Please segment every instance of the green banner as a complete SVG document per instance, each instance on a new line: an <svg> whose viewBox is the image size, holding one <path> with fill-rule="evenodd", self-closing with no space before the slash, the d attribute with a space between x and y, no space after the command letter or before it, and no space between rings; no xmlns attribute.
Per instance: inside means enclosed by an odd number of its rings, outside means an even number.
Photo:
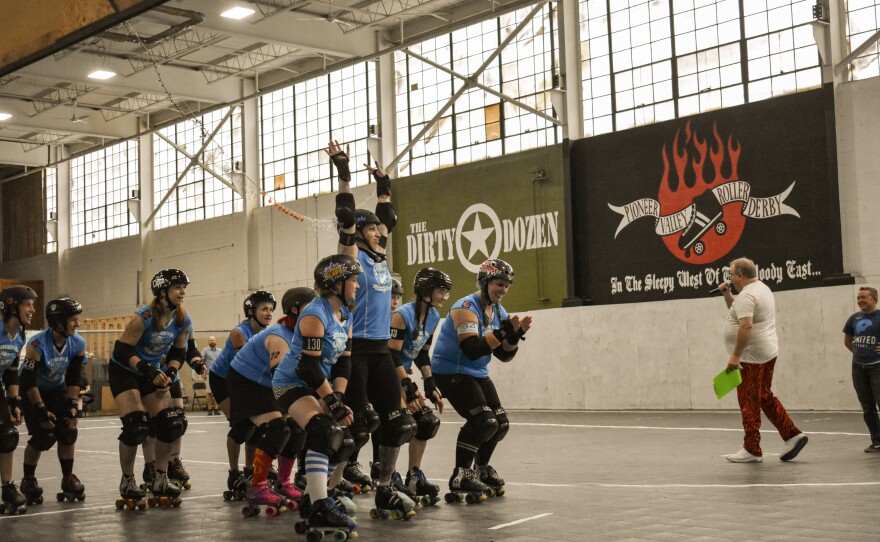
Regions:
<svg viewBox="0 0 880 542"><path fill-rule="evenodd" d="M476 290L476 275L479 265L488 258L501 258L513 266L517 279L502 303L509 312L516 312L561 306L566 290L563 148L561 144L456 167L452 170L439 170L401 179L395 182L393 199L399 217L392 239L393 270L401 274L408 302L412 297L412 282L415 274L421 267L434 267L449 273L454 285L446 310L456 300Z"/></svg>

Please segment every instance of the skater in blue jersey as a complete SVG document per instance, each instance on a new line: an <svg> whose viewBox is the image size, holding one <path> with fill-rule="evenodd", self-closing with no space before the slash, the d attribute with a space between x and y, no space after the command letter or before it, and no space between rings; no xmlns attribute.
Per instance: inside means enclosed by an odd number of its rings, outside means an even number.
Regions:
<svg viewBox="0 0 880 542"><path fill-rule="evenodd" d="M416 432L416 422L401 399L400 381L388 347L390 333L392 282L385 256L386 242L396 223L396 215L391 202L391 180L378 165L365 167L376 181L377 204L374 212L357 208L349 185L350 173L347 154L336 141L332 141L326 150L337 170L341 188L336 198L336 213L339 230L339 252L357 260L363 271L358 277L359 286L352 318L352 373L345 399L355 415L351 430L357 446L346 468L346 479L367 488L371 483L371 478L362 472L356 460L357 452L367 441L371 432L379 448L378 486L375 499L377 509L410 515L412 501L405 495L391 487L391 480L400 447L408 442Z"/></svg>
<svg viewBox="0 0 880 542"><path fill-rule="evenodd" d="M75 444L78 436L77 428L79 387L85 356L85 340L76 332L82 308L78 302L66 297L51 300L47 305L45 313L49 328L32 337L27 344L24 362L20 370L20 381L25 419L30 438L24 452L23 468L25 473L21 483L21 489L29 504L42 502L43 489L34 475L42 452L48 451L57 441L57 452L62 474L60 500L84 500L84 486L73 472Z"/></svg>
<svg viewBox="0 0 880 542"><path fill-rule="evenodd" d="M503 362L509 362L517 354L518 344L531 325L531 316L509 315L500 302L514 281L514 271L508 263L499 259L490 259L481 264L478 274L478 291L457 301L442 325L431 361L432 370L438 388L453 407L466 421L459 432L456 449L455 468L449 483L452 494L468 493L472 498L475 493L503 494L504 481L488 463L496 446L508 433L509 421L488 372L488 365L493 356Z"/></svg>
<svg viewBox="0 0 880 542"><path fill-rule="evenodd" d="M137 448L150 434L155 435L156 476L149 488L157 503L179 505L180 488L168 479L165 469L168 464L172 443L185 433L188 424L182 409L173 407L169 390L175 376L186 360L196 371L201 372L200 356L194 340L190 340L192 329L191 321L183 306L189 279L183 271L174 268L161 270L151 279L151 288L154 298L150 304L138 308L119 339L115 344L109 369L110 387L119 409L122 423L119 448L122 477L120 485L121 502L140 502L145 495L135 481L133 470ZM166 374L160 368L160 359L166 355L169 368Z"/></svg>
<svg viewBox="0 0 880 542"><path fill-rule="evenodd" d="M19 433L17 428L22 422L22 401L19 395L19 356L26 342L25 329L31 323L36 310L34 303L38 296L32 288L22 285L14 285L0 291L0 310L2 317L0 324L0 374L2 378L0 385L0 479L2 479L2 493L3 513L10 514L23 513L26 509L26 500L12 479L13 462L13 454L19 444Z"/></svg>
<svg viewBox="0 0 880 542"><path fill-rule="evenodd" d="M243 303L243 311L246 319L240 323L230 332L224 347L209 369L209 385L215 400L228 420L230 420L230 404L227 380L230 363L240 349L254 336L272 323L273 314L277 304L273 294L262 289L248 293ZM254 444L247 442L247 432L241 427L235 428L230 425L226 444L229 463L229 470L227 479L228 493L224 494L242 498L252 476L250 467L253 463ZM241 444L245 444L245 471L238 470Z"/></svg>

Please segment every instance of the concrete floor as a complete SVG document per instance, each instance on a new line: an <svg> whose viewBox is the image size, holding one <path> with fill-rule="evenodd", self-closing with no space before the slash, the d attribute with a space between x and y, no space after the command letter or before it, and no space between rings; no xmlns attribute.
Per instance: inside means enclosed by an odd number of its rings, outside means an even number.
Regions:
<svg viewBox="0 0 880 542"><path fill-rule="evenodd" d="M614 540L880 540L880 455L862 452L869 440L859 412L793 412L795 422L811 440L798 458L789 464L777 461L781 440L770 425L764 433L765 460L762 464L730 464L722 457L741 448L742 436L738 412L553 412L513 411L509 436L499 445L493 464L507 481L507 495L478 505L444 504L422 509L411 522L369 519L373 493L357 497L360 540L459 541ZM81 503L56 503L53 497L60 484L60 471L54 452L45 453L37 472L48 498L42 506L31 506L25 516L0 516L0 539L5 541L68 540L157 540L202 538L208 540L305 540L292 532L297 513L244 520L239 505L221 500L226 478L225 419L193 413L185 439L183 460L194 481L181 509L120 512L114 507L120 475L117 456L118 418L87 418L82 421L75 471L86 486L87 499ZM429 444L423 469L434 482L444 487L451 471L455 437L461 422L449 409L437 438ZM15 478L21 479L22 446L15 456Z"/></svg>

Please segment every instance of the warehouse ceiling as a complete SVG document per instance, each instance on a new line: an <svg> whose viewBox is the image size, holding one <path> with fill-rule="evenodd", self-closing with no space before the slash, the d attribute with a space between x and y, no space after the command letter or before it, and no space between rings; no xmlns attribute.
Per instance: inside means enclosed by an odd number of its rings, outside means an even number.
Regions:
<svg viewBox="0 0 880 542"><path fill-rule="evenodd" d="M60 147L75 155L179 121L187 115L215 109L251 96L315 77L533 3L529 0L261 0L239 1L211 0L172 0L17 70L0 77L0 112L12 115L0 123L0 182L20 172L22 166L37 167L50 163ZM220 15L232 7L250 8L254 13L238 21ZM88 76L98 69L117 75L101 81Z"/></svg>

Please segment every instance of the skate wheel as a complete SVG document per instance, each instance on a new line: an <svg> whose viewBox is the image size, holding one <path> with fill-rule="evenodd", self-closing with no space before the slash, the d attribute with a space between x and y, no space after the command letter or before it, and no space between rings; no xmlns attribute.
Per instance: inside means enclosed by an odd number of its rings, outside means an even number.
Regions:
<svg viewBox="0 0 880 542"><path fill-rule="evenodd" d="M297 521L294 526L294 529L297 534L304 534L306 531L306 523L303 521Z"/></svg>
<svg viewBox="0 0 880 542"><path fill-rule="evenodd" d="M246 518L253 517L259 514L259 508L251 505L246 505L241 509L242 515Z"/></svg>
<svg viewBox="0 0 880 542"><path fill-rule="evenodd" d="M504 495L505 494L505 490L504 487L501 487L496 490L496 497L500 497Z"/></svg>
<svg viewBox="0 0 880 542"><path fill-rule="evenodd" d="M380 514L378 510L376 509L371 509L369 514L371 519L378 519L380 516Z"/></svg>
<svg viewBox="0 0 880 542"><path fill-rule="evenodd" d="M474 504L478 502L479 502L479 498L471 494L467 494L465 498L467 504Z"/></svg>
<svg viewBox="0 0 880 542"><path fill-rule="evenodd" d="M115 507L116 505L117 510L121 510L126 507L126 502L121 499L117 499L115 502Z"/></svg>
<svg viewBox="0 0 880 542"><path fill-rule="evenodd" d="M182 502L182 498L176 497L171 499L170 498L170 503L171 507L177 508L177 507L181 506Z"/></svg>
<svg viewBox="0 0 880 542"><path fill-rule="evenodd" d="M456 495L452 493L448 493L444 495L444 499L446 503L450 504L456 502L458 499Z"/></svg>
<svg viewBox="0 0 880 542"><path fill-rule="evenodd" d="M298 502L294 500L289 500L291 501L288 501L286 506L288 510L293 511L295 511L299 509L299 504Z"/></svg>
<svg viewBox="0 0 880 542"><path fill-rule="evenodd" d="M323 537L323 532L317 531L309 531L306 535L307 542L320 542Z"/></svg>
<svg viewBox="0 0 880 542"><path fill-rule="evenodd" d="M152 508L157 506L159 504L158 503L156 499L157 498L151 497L147 499L147 502L148 506Z"/></svg>
<svg viewBox="0 0 880 542"><path fill-rule="evenodd" d="M399 520L404 519L404 518L403 514L399 511L394 509L391 513L391 518L394 520Z"/></svg>
<svg viewBox="0 0 880 542"><path fill-rule="evenodd" d="M420 506L425 507L430 505L431 501L429 497L424 496L420 498L419 498L418 502Z"/></svg>
<svg viewBox="0 0 880 542"><path fill-rule="evenodd" d="M65 500L65 496L64 493L57 493L56 496L56 498L58 502L62 502Z"/></svg>
<svg viewBox="0 0 880 542"><path fill-rule="evenodd" d="M233 496L232 492L230 491L224 491L223 493L223 497L224 501L228 501L232 500Z"/></svg>
<svg viewBox="0 0 880 542"><path fill-rule="evenodd" d="M336 531L334 534L334 539L338 542L345 542L348 538L348 534L344 531Z"/></svg>
<svg viewBox="0 0 880 542"><path fill-rule="evenodd" d="M35 504L39 505L43 503L43 497L41 494L34 499L34 504Z"/></svg>
<svg viewBox="0 0 880 542"><path fill-rule="evenodd" d="M352 494L356 495L361 493L361 487L358 485L352 485L352 486L351 490Z"/></svg>
<svg viewBox="0 0 880 542"><path fill-rule="evenodd" d="M189 481L188 481L184 483L183 488L186 490L190 490L192 486L191 482Z"/></svg>
<svg viewBox="0 0 880 542"><path fill-rule="evenodd" d="M279 509L272 506L267 506L265 509L265 514L269 517L274 517L278 515L279 513Z"/></svg>

